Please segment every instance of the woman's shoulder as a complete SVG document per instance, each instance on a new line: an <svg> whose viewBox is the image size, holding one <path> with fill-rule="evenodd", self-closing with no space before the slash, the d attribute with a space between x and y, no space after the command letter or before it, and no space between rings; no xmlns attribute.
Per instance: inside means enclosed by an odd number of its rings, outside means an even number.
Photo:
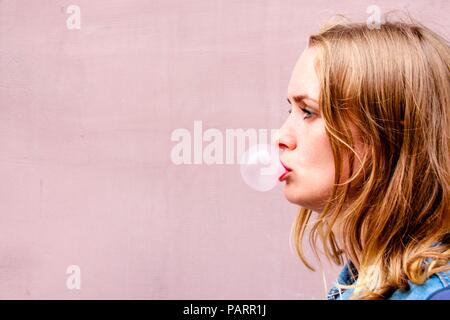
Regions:
<svg viewBox="0 0 450 320"><path fill-rule="evenodd" d="M450 270L438 272L430 276L423 284L419 285L409 282L410 286L408 290L397 290L391 295L390 300L441 300L446 298L450 300Z"/></svg>
<svg viewBox="0 0 450 320"><path fill-rule="evenodd" d="M414 284L413 282L409 281L409 290L400 289L396 290L391 296L386 299L391 300L450 300L450 270L439 272L432 275L421 285ZM355 280L354 274L358 274L350 260L349 262L345 264L338 277L336 284L352 285ZM332 300L345 300L349 298L353 291L353 289L349 289L343 290L338 288L335 284L328 293L327 299Z"/></svg>

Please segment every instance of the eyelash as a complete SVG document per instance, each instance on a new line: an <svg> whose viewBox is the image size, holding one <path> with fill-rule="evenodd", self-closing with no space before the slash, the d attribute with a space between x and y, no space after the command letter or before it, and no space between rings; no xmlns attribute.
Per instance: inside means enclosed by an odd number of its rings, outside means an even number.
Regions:
<svg viewBox="0 0 450 320"><path fill-rule="evenodd" d="M311 118L312 114L313 113L308 110L304 108L299 108L303 111L302 112L306 113L305 117L302 119L306 119ZM292 113L292 109L289 109L288 112L290 114Z"/></svg>

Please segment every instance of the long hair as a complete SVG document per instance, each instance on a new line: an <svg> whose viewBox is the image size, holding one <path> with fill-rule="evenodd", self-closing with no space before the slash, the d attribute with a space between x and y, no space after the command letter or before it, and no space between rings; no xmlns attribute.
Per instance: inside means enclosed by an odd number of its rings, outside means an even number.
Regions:
<svg viewBox="0 0 450 320"><path fill-rule="evenodd" d="M450 171L450 44L443 38L417 22L384 22L379 29L369 29L366 24L340 23L329 25L309 38L309 47L315 47L318 53L316 66L321 92L319 101L326 130L332 148L335 164L335 180L331 196L309 231L309 241L317 256L318 239L322 244L325 255L336 264L341 265L349 258L358 272L351 299L385 299L397 289L408 289L408 280L420 285L434 273L449 269L450 243L449 229L450 201L449 183ZM296 252L308 268L314 270L305 257L302 244L312 213L311 209L301 208L292 228ZM351 127L356 128L366 152L362 155L355 152L355 142L350 131ZM333 228L338 225L343 243L338 242ZM342 174L345 161L348 163L348 176Z"/></svg>

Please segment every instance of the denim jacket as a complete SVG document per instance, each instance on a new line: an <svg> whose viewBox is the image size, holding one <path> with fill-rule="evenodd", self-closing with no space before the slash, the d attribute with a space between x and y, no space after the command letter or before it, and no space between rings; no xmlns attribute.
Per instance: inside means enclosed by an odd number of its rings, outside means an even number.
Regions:
<svg viewBox="0 0 450 320"><path fill-rule="evenodd" d="M438 299L436 300L448 299L450 288L450 270L448 271L435 273L431 276L421 285L417 285L408 280L410 286L409 290L396 290L387 300L419 300ZM354 283L356 279L353 275L357 275L357 271L350 260L344 267L338 276L337 283L341 284L350 285ZM341 289L334 285L329 291L327 297L328 300L348 300L354 289ZM438 295L445 298L436 298Z"/></svg>

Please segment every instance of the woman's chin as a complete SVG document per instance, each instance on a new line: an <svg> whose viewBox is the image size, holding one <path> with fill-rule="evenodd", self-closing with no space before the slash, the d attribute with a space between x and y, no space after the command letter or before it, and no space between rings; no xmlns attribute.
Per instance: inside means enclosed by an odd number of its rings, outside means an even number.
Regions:
<svg viewBox="0 0 450 320"><path fill-rule="evenodd" d="M283 192L286 199L290 202L294 204L298 204L299 200L299 193L297 192L296 191L292 184L291 185L287 184L284 187Z"/></svg>
<svg viewBox="0 0 450 320"><path fill-rule="evenodd" d="M293 185L285 185L283 191L286 200L293 204L297 205L306 209L310 209L317 212L318 209L316 201L312 201L312 199L306 195L302 195L301 191L297 188L293 188Z"/></svg>

